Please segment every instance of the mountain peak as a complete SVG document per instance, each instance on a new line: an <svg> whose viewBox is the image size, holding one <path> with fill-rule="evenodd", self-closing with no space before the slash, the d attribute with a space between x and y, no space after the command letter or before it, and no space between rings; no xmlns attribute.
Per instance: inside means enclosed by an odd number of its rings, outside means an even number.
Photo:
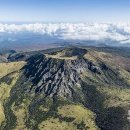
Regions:
<svg viewBox="0 0 130 130"><path fill-rule="evenodd" d="M63 97L73 98L74 91L77 91L80 87L81 89L81 81L82 77L88 73L88 74L93 75L93 74L100 75L105 71L107 70L107 66L101 62L99 60L97 64L93 62L89 59L85 58L85 56L88 52L87 49L77 48L68 48L57 52L49 54L42 54L35 56L32 57L28 59L27 64L24 68L25 68L25 74L29 80L29 81L33 83L34 84L30 87L29 91L33 91L36 93L44 93L47 97L48 95L52 97L54 97L56 95Z"/></svg>
<svg viewBox="0 0 130 130"><path fill-rule="evenodd" d="M127 118L127 114L130 107L129 105L130 93L130 80L129 65L128 57L126 58L112 53L105 53L108 51L102 51L97 48L65 48L67 49L59 48L51 50L34 52L28 53L24 53L25 57L21 59L28 59L24 63L19 61L10 63L1 63L1 69L6 75L2 76L0 80L0 88L2 100L1 107L1 117L4 117L0 127L2 130L13 129L38 129L42 130L43 129L54 128L58 129L59 125L63 128L70 129L70 125L72 126L72 130L87 129L93 129L98 130L98 127L105 130L126 129L128 124ZM17 55L13 55L13 59L17 59ZM14 65L19 68L16 70L14 70ZM120 49L116 48L120 53L121 55ZM7 72L2 68L6 68ZM124 118L122 120L122 114ZM108 50L109 48L105 48Z"/></svg>
<svg viewBox="0 0 130 130"><path fill-rule="evenodd" d="M70 60L74 60L78 58L78 57L82 57L87 53L87 49L84 49L75 47L73 48L67 48L57 52L54 52L50 54L46 54L45 53L46 57L60 59L65 59L68 60L66 59Z"/></svg>

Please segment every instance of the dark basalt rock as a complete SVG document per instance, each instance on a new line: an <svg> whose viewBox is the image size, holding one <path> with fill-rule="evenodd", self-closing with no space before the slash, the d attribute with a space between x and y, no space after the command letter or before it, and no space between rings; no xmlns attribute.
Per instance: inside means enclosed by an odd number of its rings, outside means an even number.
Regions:
<svg viewBox="0 0 130 130"><path fill-rule="evenodd" d="M78 88L82 88L81 83L82 78L82 74L86 74L84 73L87 72L94 75L99 75L100 79L98 79L100 83L104 83L113 84L115 83L119 85L122 85L122 81L118 80L118 78L116 78L118 75L106 65L102 62L100 61L96 61L98 62L94 63L88 59L87 59L83 57L87 52L87 50L83 49L79 49L72 48L74 49L66 49L59 52L64 52L65 56L72 56L70 57L77 55L77 58L72 59L68 58L68 59L60 57L52 57L52 53L49 57L43 54L38 54L31 57L27 60L27 64L24 68L24 73L27 78L32 84L32 85L29 90L29 91L33 91L36 93L44 93L47 97L48 95L52 97L56 96L57 95L61 97L73 97L73 91ZM114 78L114 83L113 81Z"/></svg>
<svg viewBox="0 0 130 130"><path fill-rule="evenodd" d="M50 95L52 98L55 94L56 95L64 97L68 96L71 97L72 95L72 90L76 88L77 87L81 87L80 84L81 74L82 74L86 71L90 71L93 73L97 74L101 74L101 71L99 67L93 64L93 63L82 57L75 59L62 59L47 57L45 55L41 54L33 56L27 60L27 65L24 67L25 71L25 75L28 79L28 80L32 82L33 84L30 89L30 91L34 91L35 93L39 93L43 92L46 95ZM82 51L80 48L79 53L83 55L84 55L85 50L83 49ZM73 56L72 54L76 55L73 53L70 55Z"/></svg>

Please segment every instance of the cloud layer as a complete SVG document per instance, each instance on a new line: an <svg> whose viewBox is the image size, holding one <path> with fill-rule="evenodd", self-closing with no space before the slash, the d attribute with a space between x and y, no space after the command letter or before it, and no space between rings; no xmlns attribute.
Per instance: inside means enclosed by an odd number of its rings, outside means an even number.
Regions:
<svg viewBox="0 0 130 130"><path fill-rule="evenodd" d="M116 41L122 44L129 43L130 43L130 24L122 23L115 24L99 23L54 23L56 24L49 23L45 24L39 23L36 24L20 24L22 25L14 24L0 24L0 41L1 41L3 36L8 36L20 34L28 34L30 33L34 35L38 34L39 35L44 38L46 36L50 37L51 38L55 38L63 40L94 40L98 41L103 40L109 40ZM13 39L12 37L8 37L8 39L16 40L14 39L16 38L17 40L17 36Z"/></svg>

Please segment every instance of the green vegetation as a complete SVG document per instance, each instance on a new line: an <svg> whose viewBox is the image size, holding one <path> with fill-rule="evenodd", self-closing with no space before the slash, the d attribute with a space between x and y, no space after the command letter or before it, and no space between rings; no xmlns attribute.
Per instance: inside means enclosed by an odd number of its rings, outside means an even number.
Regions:
<svg viewBox="0 0 130 130"><path fill-rule="evenodd" d="M104 102L104 107L111 107L115 106L113 107L128 105L130 102L130 89L124 88L120 88L113 86L109 86L103 87L103 86L101 87L97 86L97 90L104 94L104 96L105 94L107 98L106 99Z"/></svg>
<svg viewBox="0 0 130 130"><path fill-rule="evenodd" d="M58 113L62 118L67 117L67 118L71 118L75 119L71 122L71 124L75 124L75 125L79 126L80 123L80 128L82 124L82 129L95 130L97 130L98 129L95 123L95 117L94 113L86 108L85 108L81 105L66 105L64 106L60 106L58 109Z"/></svg>
<svg viewBox="0 0 130 130"><path fill-rule="evenodd" d="M69 130L77 130L77 128L72 124L62 121L61 121L57 118L49 118L48 120L44 121L40 124L39 125L39 130L53 130L51 129L56 130L64 130L68 129Z"/></svg>
<svg viewBox="0 0 130 130"><path fill-rule="evenodd" d="M0 126L1 124L5 119L4 111L4 107L3 106L6 101L10 96L10 92L12 88L16 83L18 78L19 78L19 73L14 73L9 75L8 74L8 79L12 80L11 81L8 85L8 81L6 79L6 82L3 78L3 80L0 84L0 110L1 108L0 117Z"/></svg>
<svg viewBox="0 0 130 130"><path fill-rule="evenodd" d="M0 63L0 78L4 77L5 76L10 73L20 70L25 64L25 62L23 61L19 61L21 62L16 62L4 63Z"/></svg>

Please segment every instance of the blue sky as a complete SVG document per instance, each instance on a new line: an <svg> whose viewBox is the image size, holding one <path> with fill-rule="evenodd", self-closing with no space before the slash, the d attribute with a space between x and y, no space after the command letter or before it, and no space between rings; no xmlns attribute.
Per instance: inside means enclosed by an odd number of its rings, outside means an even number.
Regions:
<svg viewBox="0 0 130 130"><path fill-rule="evenodd" d="M9 21L22 22L130 22L130 14L129 16L130 10L130 0L0 0L0 21L11 22Z"/></svg>

